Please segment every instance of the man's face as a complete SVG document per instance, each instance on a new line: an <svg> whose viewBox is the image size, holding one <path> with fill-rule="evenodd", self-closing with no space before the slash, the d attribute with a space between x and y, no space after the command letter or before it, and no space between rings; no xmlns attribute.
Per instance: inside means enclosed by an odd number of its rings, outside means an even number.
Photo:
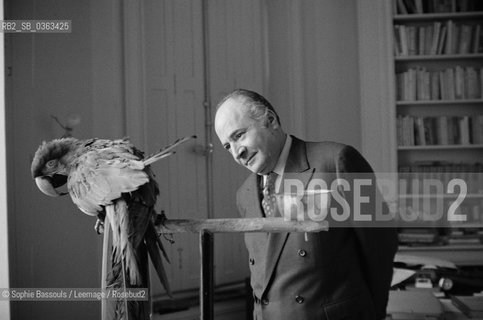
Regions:
<svg viewBox="0 0 483 320"><path fill-rule="evenodd" d="M280 134L276 134L275 129L279 127L277 121L273 119L265 126L260 122L250 118L247 107L242 104L238 99L228 99L218 110L215 117L215 130L224 148L231 153L236 162L253 172L259 174L267 174L273 170L278 160L281 150Z"/></svg>

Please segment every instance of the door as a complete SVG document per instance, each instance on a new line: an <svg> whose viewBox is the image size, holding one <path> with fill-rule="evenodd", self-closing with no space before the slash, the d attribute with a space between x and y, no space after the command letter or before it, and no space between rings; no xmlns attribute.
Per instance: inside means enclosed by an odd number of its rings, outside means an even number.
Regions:
<svg viewBox="0 0 483 320"><path fill-rule="evenodd" d="M157 0L146 0L138 5L137 12L128 7L127 28L127 59L136 58L139 67L127 65L127 123L128 133L132 140L140 142L148 154L180 137L195 134L198 138L180 148L174 156L153 165L161 191L158 210L164 210L169 219L188 218L197 219L238 217L235 204L235 191L248 174L243 168L239 168L227 152L222 149L212 127L215 106L217 101L225 94L237 87L243 87L263 92L264 73L263 18L261 0L243 1ZM168 267L169 277L174 291L199 287L199 267L198 234L176 234L173 245L167 245L171 263ZM216 284L243 281L248 275L247 257L242 234L216 234L215 239L215 274ZM158 281L154 278L153 295L164 293ZM213 154L207 153L206 145L214 144ZM132 21L138 19L138 24Z"/></svg>
<svg viewBox="0 0 483 320"><path fill-rule="evenodd" d="M265 88L267 75L265 27L265 0L208 0L208 44L209 95L211 102L211 118L213 120L217 103L222 97L236 88L244 88L266 94ZM213 182L213 218L239 218L235 203L235 195L238 188L246 178L249 172L237 164L229 153L223 149L212 127L210 129L214 146L213 159L214 170L210 176ZM216 234L215 239L215 278L217 283L225 283L240 279L244 276L248 276L248 259L243 239L243 234Z"/></svg>
<svg viewBox="0 0 483 320"><path fill-rule="evenodd" d="M143 2L142 14L144 70L143 87L144 108L142 122L145 150L153 151L183 136L197 135L196 141L188 143L178 149L174 156L153 165L153 169L160 187L159 210L165 211L167 217L173 219L184 218L201 219L207 217L207 191L206 158L195 151L197 146L203 146L205 141L204 114L204 91L202 5L201 1L182 0L168 1L151 0ZM198 235L194 234L176 234L173 245L166 244L171 261L169 268L169 278L174 291L198 287L199 281ZM162 292L159 282L155 278L153 293Z"/></svg>

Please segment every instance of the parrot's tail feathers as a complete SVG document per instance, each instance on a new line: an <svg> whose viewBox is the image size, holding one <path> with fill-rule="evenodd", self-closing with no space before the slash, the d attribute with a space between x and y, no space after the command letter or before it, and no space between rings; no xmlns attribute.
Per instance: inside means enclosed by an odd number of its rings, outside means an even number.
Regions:
<svg viewBox="0 0 483 320"><path fill-rule="evenodd" d="M157 152L152 155L148 157L144 160L144 165L146 166L150 164L174 153L172 150L181 144L197 137L194 134L193 136L189 136L181 138L177 140L171 144L167 146L166 146Z"/></svg>
<svg viewBox="0 0 483 320"><path fill-rule="evenodd" d="M143 163L145 167L157 161L172 155L176 153L175 151L170 151L172 152L164 153L166 152L156 154L151 156L145 160L144 159Z"/></svg>
<svg viewBox="0 0 483 320"><path fill-rule="evenodd" d="M152 262L160 279L161 282L170 298L173 298L170 287L168 279L158 247L157 241L158 237L154 231L154 229L151 224L146 233L145 239L149 254ZM166 258L166 254L163 248L163 254Z"/></svg>
<svg viewBox="0 0 483 320"><path fill-rule="evenodd" d="M115 204L119 222L120 230L121 230L119 239L121 252L120 252L124 265L123 263L124 274L128 275L130 283L134 285L142 283L142 278L137 261L138 259L132 244L129 238L129 210L128 206L125 201L119 201Z"/></svg>
<svg viewBox="0 0 483 320"><path fill-rule="evenodd" d="M157 234L156 230L152 222L148 226L147 232L154 235L156 242L164 257L168 263L171 263L166 251L161 241L161 240ZM174 243L174 240L173 242L170 243Z"/></svg>
<svg viewBox="0 0 483 320"><path fill-rule="evenodd" d="M107 289L112 290L125 290L126 286L125 276L124 269L124 264L121 260L117 263L113 262L112 269L108 278L107 285ZM129 319L127 303L124 300L119 298L120 299L112 300L114 304L113 310L107 314L107 319L110 320Z"/></svg>
<svg viewBox="0 0 483 320"><path fill-rule="evenodd" d="M162 253L164 258L165 258L168 263L171 263L169 258L163 245L159 237L157 235L156 238L158 246Z"/></svg>
<svg viewBox="0 0 483 320"><path fill-rule="evenodd" d="M126 270L126 266L123 259L121 259L122 270L123 276L122 288L124 292L127 292L126 277L125 275L127 274ZM124 296L119 302L119 304L122 304L122 308L127 311L129 310L128 307L128 302L126 296ZM129 317L129 312L127 312L127 316L126 319L130 318Z"/></svg>
<svg viewBox="0 0 483 320"><path fill-rule="evenodd" d="M111 311L108 312L107 316L107 320L117 320L140 319L145 320L150 318L151 309L150 308L151 303L150 300L146 301L128 300L128 296L125 294L118 298L111 300L114 304ZM121 259L118 263L113 264L109 279L108 278L107 289L123 292L127 293L130 288L146 287L149 286L145 283L139 286L134 286L130 284L128 277L129 272L126 273L126 263ZM148 281L147 276L145 281ZM142 255L146 255L146 252ZM147 260L147 257L143 258Z"/></svg>

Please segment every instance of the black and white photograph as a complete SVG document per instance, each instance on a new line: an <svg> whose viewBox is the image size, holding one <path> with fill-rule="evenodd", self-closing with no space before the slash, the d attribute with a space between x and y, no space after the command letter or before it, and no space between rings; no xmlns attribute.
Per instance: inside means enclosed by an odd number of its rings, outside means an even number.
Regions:
<svg viewBox="0 0 483 320"><path fill-rule="evenodd" d="M471 0L0 0L0 239L0 320L82 319L115 320L309 320L483 319L483 29L483 1Z"/></svg>

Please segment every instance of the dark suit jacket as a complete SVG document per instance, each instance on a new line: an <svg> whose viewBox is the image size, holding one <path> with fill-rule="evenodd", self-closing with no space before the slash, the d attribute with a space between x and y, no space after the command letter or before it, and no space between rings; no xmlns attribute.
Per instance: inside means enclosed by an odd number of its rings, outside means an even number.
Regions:
<svg viewBox="0 0 483 320"><path fill-rule="evenodd" d="M397 248L397 235L395 229L367 228L332 228L328 231L308 234L308 242L303 233L246 233L245 240L249 255L249 262L251 273L251 283L255 300L254 311L254 319L287 319L291 320L330 319L382 319L385 315L389 289L392 276L393 259ZM285 173L298 173L305 187L315 173L332 173L338 175L349 172L372 172L370 165L355 149L349 146L332 142L305 142L293 137L292 144L285 168ZM260 177L252 173L239 189L237 195L237 204L241 215L248 218L264 216L260 204L259 184Z"/></svg>

